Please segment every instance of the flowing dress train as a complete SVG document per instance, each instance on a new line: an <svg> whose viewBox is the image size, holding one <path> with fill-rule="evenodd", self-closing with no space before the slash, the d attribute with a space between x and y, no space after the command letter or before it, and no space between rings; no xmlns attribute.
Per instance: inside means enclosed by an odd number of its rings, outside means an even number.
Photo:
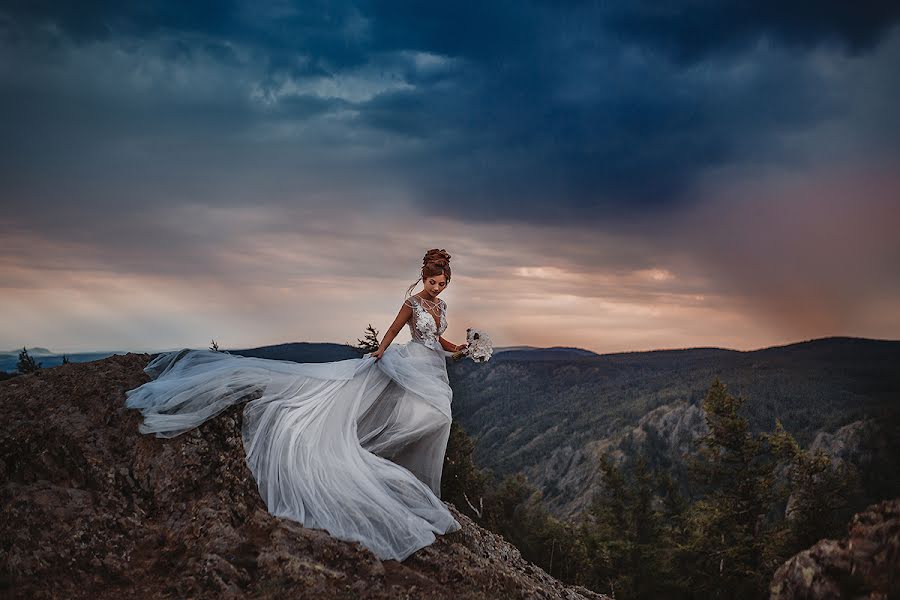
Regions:
<svg viewBox="0 0 900 600"><path fill-rule="evenodd" d="M245 402L242 435L247 463L256 480L261 497L272 514L297 521L308 527L324 529L338 539L360 542L381 558L401 560L435 540L435 535L459 530L460 526L440 498L441 473L450 429L452 392L447 375L446 356L437 339L446 328L446 305L441 299L439 324L414 295L405 301L414 309L408 324L412 338L409 343L389 346L377 362L372 356L324 363L304 363L239 356L208 350L185 350L162 353L144 368L152 380L126 393L126 406L142 410L141 433L171 438L200 425L236 403Z"/></svg>

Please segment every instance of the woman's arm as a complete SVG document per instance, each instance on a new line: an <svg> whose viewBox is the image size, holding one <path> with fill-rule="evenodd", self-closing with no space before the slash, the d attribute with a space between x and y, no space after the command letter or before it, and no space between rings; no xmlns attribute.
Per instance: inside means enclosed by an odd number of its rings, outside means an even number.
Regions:
<svg viewBox="0 0 900 600"><path fill-rule="evenodd" d="M379 351L385 350L399 333L412 315L412 309L408 304L404 303L393 322L386 332L379 346Z"/></svg>
<svg viewBox="0 0 900 600"><path fill-rule="evenodd" d="M459 351L460 347L450 342L442 337L439 337L438 340L440 344L444 350L450 352L454 352Z"/></svg>

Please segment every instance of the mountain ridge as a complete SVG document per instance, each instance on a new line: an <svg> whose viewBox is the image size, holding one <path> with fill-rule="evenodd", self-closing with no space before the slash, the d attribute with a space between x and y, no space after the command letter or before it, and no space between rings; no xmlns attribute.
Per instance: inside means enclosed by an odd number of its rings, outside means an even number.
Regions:
<svg viewBox="0 0 900 600"><path fill-rule="evenodd" d="M822 432L831 433L856 422L883 421L900 410L895 399L900 398L900 341L833 337L750 351L735 351L705 348L610 354L565 361L490 361L482 365L455 363L448 367L454 392L453 416L476 441L475 461L502 476L520 471L543 492L549 509L560 518L573 517L587 505L590 497L602 485L596 467L599 455L608 450L622 462L639 451L646 454L654 465L683 473L683 458L690 445L704 433L705 421L699 406L709 386L717 376L727 387L748 400L742 411L754 431L771 430L778 418L803 446L809 446ZM870 448L845 450L857 457L881 461L897 445L883 431L876 437L855 437L847 443L871 444Z"/></svg>
<svg viewBox="0 0 900 600"><path fill-rule="evenodd" d="M642 350L628 350L600 353L588 349L572 346L552 346L546 347L526 345L506 346L495 346L494 352L538 350L544 351L548 350L575 351L601 357L668 352L676 352L696 350L719 350L731 352L747 353L812 344L836 340L874 342L900 343L900 340L851 336L826 336L818 338L814 338L748 350L741 350L715 346L699 346ZM152 355L164 352L183 349L184 347L134 351L101 349L72 351L68 352L55 352L43 347L27 347L28 353L37 352L53 355L101 354L106 353L108 357L114 354L143 353ZM297 345L354 348L350 345L337 342L305 342L285 342L235 350L222 348L230 352L259 351ZM0 351L0 355L18 355L22 348L7 351Z"/></svg>

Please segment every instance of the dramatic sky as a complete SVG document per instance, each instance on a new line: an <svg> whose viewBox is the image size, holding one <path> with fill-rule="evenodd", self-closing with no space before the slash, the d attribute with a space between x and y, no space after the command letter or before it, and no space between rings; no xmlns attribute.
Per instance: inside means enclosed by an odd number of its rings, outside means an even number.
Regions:
<svg viewBox="0 0 900 600"><path fill-rule="evenodd" d="M468 326L485 328L499 345L577 346L603 352L710 346L745 350L835 335L899 339L900 331L900 3L844 0L615 2L312 2L140 2L12 0L0 6L0 350L39 345L58 351L205 347L213 337L226 349L295 341L354 342L370 323L383 333L396 314L428 248L444 248L452 255L447 338L460 343Z"/></svg>

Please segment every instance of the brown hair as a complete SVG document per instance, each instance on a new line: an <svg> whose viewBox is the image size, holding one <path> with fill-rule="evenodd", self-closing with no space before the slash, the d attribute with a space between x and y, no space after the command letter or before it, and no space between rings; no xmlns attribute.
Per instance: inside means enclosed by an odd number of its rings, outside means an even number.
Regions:
<svg viewBox="0 0 900 600"><path fill-rule="evenodd" d="M443 249L431 249L425 253L421 270L421 277L414 282L407 290L407 296L411 294L412 289L421 281L432 276L445 275L448 284L451 278L450 260L451 255Z"/></svg>

